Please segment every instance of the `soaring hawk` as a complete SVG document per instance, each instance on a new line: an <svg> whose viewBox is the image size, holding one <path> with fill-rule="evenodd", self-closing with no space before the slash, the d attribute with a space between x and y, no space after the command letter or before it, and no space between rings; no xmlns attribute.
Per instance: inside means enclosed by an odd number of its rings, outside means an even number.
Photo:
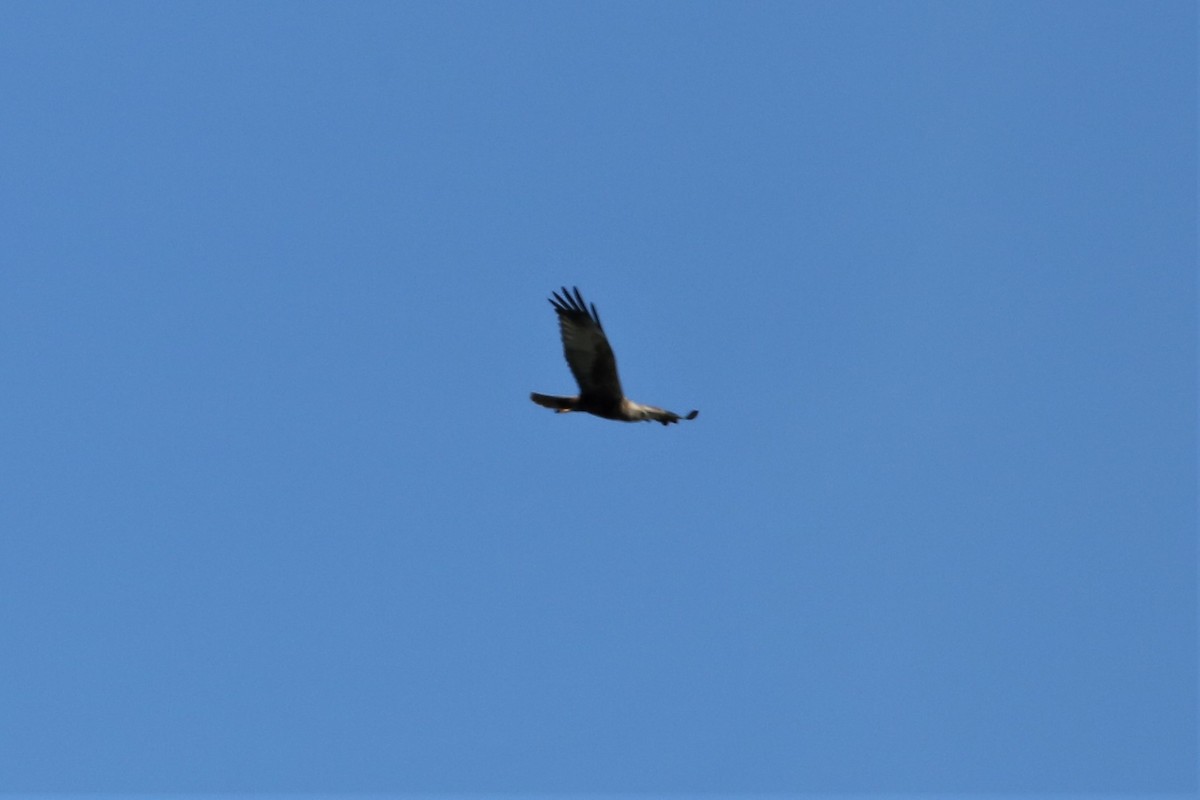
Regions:
<svg viewBox="0 0 1200 800"><path fill-rule="evenodd" d="M696 409L684 416L656 407L633 402L624 396L618 375L614 353L607 339L594 304L586 305L578 289L573 294L563 287L562 294L554 292L550 301L558 316L565 357L579 387L580 395L572 397L553 396L531 393L531 399L536 403L560 413L580 411L608 419L630 422L657 421L664 425L694 418L699 414Z"/></svg>

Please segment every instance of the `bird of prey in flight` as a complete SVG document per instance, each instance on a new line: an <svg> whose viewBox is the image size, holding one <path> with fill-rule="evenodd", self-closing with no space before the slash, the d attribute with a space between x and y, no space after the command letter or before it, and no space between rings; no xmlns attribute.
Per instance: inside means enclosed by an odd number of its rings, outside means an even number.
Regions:
<svg viewBox="0 0 1200 800"><path fill-rule="evenodd" d="M614 353L607 339L594 304L586 305L578 289L572 293L563 287L561 295L555 291L550 301L558 317L565 357L579 387L580 395L571 397L531 394L531 399L536 403L560 413L582 411L607 419L630 422L657 421L664 425L694 418L699 414L696 409L684 416L656 407L634 402L625 397L619 380Z"/></svg>

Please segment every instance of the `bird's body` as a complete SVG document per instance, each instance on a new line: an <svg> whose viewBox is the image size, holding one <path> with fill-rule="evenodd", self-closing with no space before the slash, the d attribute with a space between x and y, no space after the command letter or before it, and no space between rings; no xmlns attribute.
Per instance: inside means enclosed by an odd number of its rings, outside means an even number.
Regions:
<svg viewBox="0 0 1200 800"><path fill-rule="evenodd" d="M566 360L579 386L580 394L574 397L554 396L531 393L531 399L536 403L560 413L580 411L607 419L630 422L657 421L665 426L683 419L694 419L699 412L694 410L684 416L657 407L635 403L624 396L617 372L615 357L604 332L594 305L586 306L578 289L573 294L564 287L561 295L555 291L550 301L558 316Z"/></svg>

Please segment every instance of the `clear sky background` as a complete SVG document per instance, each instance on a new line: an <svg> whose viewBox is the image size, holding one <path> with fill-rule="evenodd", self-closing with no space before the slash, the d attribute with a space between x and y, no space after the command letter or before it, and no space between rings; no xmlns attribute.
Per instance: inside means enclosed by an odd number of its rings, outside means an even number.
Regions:
<svg viewBox="0 0 1200 800"><path fill-rule="evenodd" d="M1192 2L473 3L5 3L0 6L0 477L0 789L12 792L1190 792L1197 788L1196 8ZM671 428L550 414L527 394L571 392L548 292L574 284L600 309L631 398L701 416Z"/></svg>

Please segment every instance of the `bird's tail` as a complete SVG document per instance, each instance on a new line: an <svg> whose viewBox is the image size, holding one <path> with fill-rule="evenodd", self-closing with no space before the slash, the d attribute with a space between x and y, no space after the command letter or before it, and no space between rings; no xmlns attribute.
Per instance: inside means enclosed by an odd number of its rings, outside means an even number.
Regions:
<svg viewBox="0 0 1200 800"><path fill-rule="evenodd" d="M532 401L542 406L553 409L558 413L564 413L576 410L578 403L578 397L549 396L536 393L531 393L531 397Z"/></svg>

